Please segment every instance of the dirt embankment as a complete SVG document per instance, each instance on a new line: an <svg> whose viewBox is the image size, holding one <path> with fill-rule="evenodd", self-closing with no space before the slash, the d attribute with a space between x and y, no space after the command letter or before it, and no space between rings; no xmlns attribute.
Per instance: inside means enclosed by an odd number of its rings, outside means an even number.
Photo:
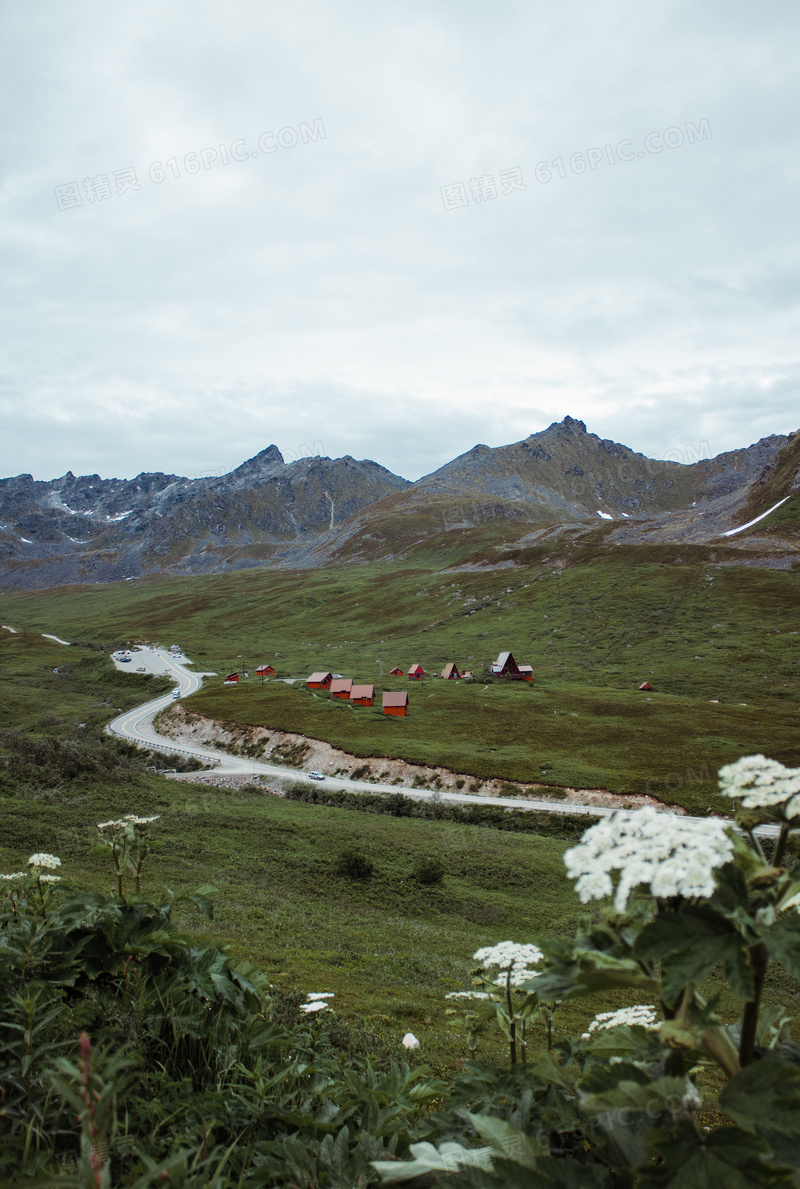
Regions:
<svg viewBox="0 0 800 1189"><path fill-rule="evenodd" d="M287 767L321 771L329 775L395 785L399 788L427 788L440 791L478 793L483 796L514 796L578 804L612 807L639 808L647 805L677 813L686 812L679 807L667 805L646 794L617 795L607 790L563 788L535 783L510 782L503 779L483 780L442 767L413 764L401 759L356 757L325 742L299 734L258 727L244 727L211 719L188 710L179 702L165 709L156 719L156 729L179 743L215 746L232 754Z"/></svg>

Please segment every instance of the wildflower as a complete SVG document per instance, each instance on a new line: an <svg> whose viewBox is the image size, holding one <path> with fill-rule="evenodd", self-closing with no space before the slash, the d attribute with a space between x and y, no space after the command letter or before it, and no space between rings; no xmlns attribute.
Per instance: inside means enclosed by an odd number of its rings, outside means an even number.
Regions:
<svg viewBox="0 0 800 1189"><path fill-rule="evenodd" d="M324 993L307 993L307 1000L310 1001L323 1000L335 997L335 993L329 992Z"/></svg>
<svg viewBox="0 0 800 1189"><path fill-rule="evenodd" d="M22 872L18 872L7 874L0 874L0 880L7 881L12 881L27 878L28 872L20 871Z"/></svg>
<svg viewBox="0 0 800 1189"><path fill-rule="evenodd" d="M125 816L124 822L129 822L134 825L144 825L149 824L158 820L160 815L149 816L145 817L130 814Z"/></svg>
<svg viewBox="0 0 800 1189"><path fill-rule="evenodd" d="M724 794L740 802L744 809L782 806L786 817L791 818L800 814L800 768L788 768L776 761L759 754L741 758L736 763L724 766L719 772L719 787Z"/></svg>
<svg viewBox="0 0 800 1189"><path fill-rule="evenodd" d="M461 998L466 999L481 1000L492 999L491 993L480 991L461 991L448 993L444 998L451 999L456 999Z"/></svg>
<svg viewBox="0 0 800 1189"><path fill-rule="evenodd" d="M303 1013L310 1014L326 1009L330 1006L323 1000L315 1000L317 1001L301 1004L299 1010Z"/></svg>
<svg viewBox="0 0 800 1189"><path fill-rule="evenodd" d="M49 883L53 884L61 881L61 877L56 875L46 874L38 877L40 883Z"/></svg>
<svg viewBox="0 0 800 1189"><path fill-rule="evenodd" d="M118 820L110 820L96 825L99 830L112 829L124 829L126 826L126 822Z"/></svg>
<svg viewBox="0 0 800 1189"><path fill-rule="evenodd" d="M44 853L38 853L31 856L28 861L28 865L37 870L43 868L53 869L62 865L60 858L50 854Z"/></svg>
<svg viewBox="0 0 800 1189"><path fill-rule="evenodd" d="M576 889L583 903L608 895L613 891L611 871L620 872L614 903L616 911L624 912L631 890L640 885L648 886L652 895L664 898L680 895L691 898L711 896L715 889L713 872L731 859L734 847L723 822L717 819L687 820L677 815L660 813L649 807L629 813L616 812L588 829L579 844L565 852L564 861L569 877L576 880Z"/></svg>
<svg viewBox="0 0 800 1189"><path fill-rule="evenodd" d="M420 1041L409 1031L402 1039L403 1046L408 1049L416 1049L420 1047Z"/></svg>
<svg viewBox="0 0 800 1189"><path fill-rule="evenodd" d="M637 1006L619 1009L615 1011L598 1014L590 1024L587 1032L583 1033L581 1039L588 1039L593 1031L609 1029L621 1026L631 1026L638 1025L650 1028L656 1025L657 1021L656 1011L652 1005L637 1005Z"/></svg>
<svg viewBox="0 0 800 1189"><path fill-rule="evenodd" d="M505 941L492 946L481 948L473 954L473 959L486 967L497 966L504 970L517 968L528 965L534 965L541 961L543 955L537 946L530 944L526 945L509 941Z"/></svg>

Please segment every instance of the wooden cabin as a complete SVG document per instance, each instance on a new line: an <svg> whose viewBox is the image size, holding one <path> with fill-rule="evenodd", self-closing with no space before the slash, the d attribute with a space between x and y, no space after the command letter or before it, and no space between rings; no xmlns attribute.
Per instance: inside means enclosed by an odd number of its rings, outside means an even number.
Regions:
<svg viewBox="0 0 800 1189"><path fill-rule="evenodd" d="M382 696L383 713L388 715L401 716L407 716L408 712L408 696L407 692L385 692Z"/></svg>
<svg viewBox="0 0 800 1189"><path fill-rule="evenodd" d="M374 685L370 684L363 684L361 685L353 685L350 696L352 705L357 706L374 706Z"/></svg>
<svg viewBox="0 0 800 1189"><path fill-rule="evenodd" d="M308 689L327 689L331 686L332 676L330 672L319 671L311 674L305 683Z"/></svg>
<svg viewBox="0 0 800 1189"><path fill-rule="evenodd" d="M408 678L411 680L421 680L426 676L425 672L421 665L417 663L411 666L408 671Z"/></svg>
<svg viewBox="0 0 800 1189"><path fill-rule="evenodd" d="M461 675L455 662L449 662L441 672L441 677L448 680L459 680Z"/></svg>
<svg viewBox="0 0 800 1189"><path fill-rule="evenodd" d="M255 671L256 676L264 677L274 675L275 671L273 666L267 664L257 667Z"/></svg>
<svg viewBox="0 0 800 1189"><path fill-rule="evenodd" d="M333 679L330 684L330 692L332 697L344 700L349 700L351 696L352 683L352 679Z"/></svg>
<svg viewBox="0 0 800 1189"><path fill-rule="evenodd" d="M238 684L239 680L239 675L237 671L228 675L224 680L224 684Z"/></svg>
<svg viewBox="0 0 800 1189"><path fill-rule="evenodd" d="M404 674L402 669L398 667L394 667L396 668L392 669L390 675L394 677L402 677Z"/></svg>
<svg viewBox="0 0 800 1189"><path fill-rule="evenodd" d="M511 651L501 652L496 660L492 662L491 669L492 676L501 677L507 679L532 681L533 675L532 665L518 665Z"/></svg>
<svg viewBox="0 0 800 1189"><path fill-rule="evenodd" d="M649 681L645 681L638 687L640 691L652 691L653 687Z"/></svg>

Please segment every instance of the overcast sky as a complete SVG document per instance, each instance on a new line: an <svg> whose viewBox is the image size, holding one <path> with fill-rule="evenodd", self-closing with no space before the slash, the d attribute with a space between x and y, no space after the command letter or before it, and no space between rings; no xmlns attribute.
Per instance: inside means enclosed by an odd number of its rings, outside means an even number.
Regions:
<svg viewBox="0 0 800 1189"><path fill-rule="evenodd" d="M521 439L570 413L596 432L655 457L716 453L800 427L798 216L800 160L800 7L796 2L569 0L554 4L493 0L173 1L19 0L4 6L0 67L5 115L0 218L2 335L0 474L132 476L143 470L201 474L229 469L274 441L289 459L309 452L370 458L413 480L481 441L494 446Z"/></svg>

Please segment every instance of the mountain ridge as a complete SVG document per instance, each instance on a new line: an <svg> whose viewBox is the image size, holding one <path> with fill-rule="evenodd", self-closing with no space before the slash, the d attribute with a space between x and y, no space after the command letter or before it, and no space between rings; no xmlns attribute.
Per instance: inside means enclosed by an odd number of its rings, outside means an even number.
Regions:
<svg viewBox="0 0 800 1189"><path fill-rule="evenodd" d="M452 545L456 529L464 539L459 548L503 549L533 531L540 536L572 524L583 534L604 527L609 545L659 540L708 541L734 526L739 510L756 508L760 494L800 490L800 435L771 435L741 449L686 464L653 459L588 431L584 422L568 416L518 442L494 448L481 443L413 483L366 459L306 457L287 464L276 445L270 445L223 476L192 478L156 472L125 480L67 474L51 481L20 475L0 480L0 584L35 588L78 582L112 581L161 573L201 573L248 566L313 567L408 556L444 534ZM794 548L791 524L786 540L766 542L769 548Z"/></svg>

